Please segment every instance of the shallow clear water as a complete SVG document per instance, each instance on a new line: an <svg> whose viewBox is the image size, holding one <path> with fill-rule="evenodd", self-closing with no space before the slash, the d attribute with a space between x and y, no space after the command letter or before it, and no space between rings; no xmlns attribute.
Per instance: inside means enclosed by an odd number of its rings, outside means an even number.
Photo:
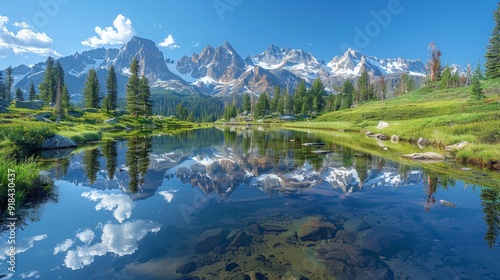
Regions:
<svg viewBox="0 0 500 280"><path fill-rule="evenodd" d="M74 279L231 279L429 279L500 279L500 248L497 240L500 198L498 192L471 185L440 174L406 166L331 143L313 134L279 130L273 131L204 129L170 136L136 137L126 141L105 144L77 152L58 162L50 171L56 179L58 198L32 209L25 226L17 231L16 240L17 254L15 275L7 272L6 242L0 245L0 268L5 278ZM306 146L302 143L326 143L321 146ZM330 152L326 154L314 154L318 149ZM5 241L9 236L5 230L1 236Z"/></svg>

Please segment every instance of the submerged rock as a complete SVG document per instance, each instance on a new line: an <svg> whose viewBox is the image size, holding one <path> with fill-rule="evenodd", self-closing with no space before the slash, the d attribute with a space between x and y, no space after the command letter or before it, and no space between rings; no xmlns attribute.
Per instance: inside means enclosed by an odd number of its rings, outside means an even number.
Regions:
<svg viewBox="0 0 500 280"><path fill-rule="evenodd" d="M318 257L322 259L328 270L336 279L394 279L394 272L379 258L369 254L363 254L363 251L358 246L351 244L328 243L320 246L318 250Z"/></svg>
<svg viewBox="0 0 500 280"><path fill-rule="evenodd" d="M359 234L355 244L359 246L361 249L372 252L389 257L406 247L410 245L405 243L405 235L395 227L380 227L378 228L373 228L364 232L361 234Z"/></svg>
<svg viewBox="0 0 500 280"><path fill-rule="evenodd" d="M221 229L220 227L215 229L208 230L202 233L198 238L196 242L195 247L196 252L201 253L208 252L219 246L227 246L229 242L226 238L228 232Z"/></svg>
<svg viewBox="0 0 500 280"><path fill-rule="evenodd" d="M320 240L333 238L337 229L335 225L327 221L320 217L316 217L306 217L299 220L295 222L295 226L298 238L302 241L316 241Z"/></svg>

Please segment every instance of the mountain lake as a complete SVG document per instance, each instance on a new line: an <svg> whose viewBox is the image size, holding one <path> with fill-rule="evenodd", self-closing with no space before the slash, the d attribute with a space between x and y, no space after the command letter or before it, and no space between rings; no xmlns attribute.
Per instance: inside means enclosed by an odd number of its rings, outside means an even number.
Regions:
<svg viewBox="0 0 500 280"><path fill-rule="evenodd" d="M21 213L16 234L16 273L8 272L9 245L2 241L0 249L0 279L229 279L500 279L500 248L499 243L500 191L465 182L457 177L423 165L397 161L375 143L373 147L365 143L350 144L348 139L341 143L336 137L313 132L266 128L226 128L202 129L159 136L135 136L126 140L85 147L53 161L47 172L55 179L56 195L33 205ZM0 237L4 242L10 236L5 226Z"/></svg>

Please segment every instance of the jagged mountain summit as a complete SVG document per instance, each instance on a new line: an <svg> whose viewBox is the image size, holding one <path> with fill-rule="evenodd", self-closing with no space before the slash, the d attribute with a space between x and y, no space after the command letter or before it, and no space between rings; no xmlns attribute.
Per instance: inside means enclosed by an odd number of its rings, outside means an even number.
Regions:
<svg viewBox="0 0 500 280"><path fill-rule="evenodd" d="M124 97L127 80L130 75L129 68L132 58L138 59L141 73L149 79L152 88L165 89L184 94L200 93L217 96L226 96L235 93L252 92L258 94L262 92L271 91L277 86L291 90L303 79L310 85L315 78L320 78L326 86L328 91L341 84L347 79L356 80L364 69L373 77L385 76L393 86L402 73L406 73L419 79L425 78L425 65L419 60L410 60L402 58L381 59L371 56L367 56L355 50L349 49L341 55L335 56L327 63L318 59L312 54L303 50L271 45L261 53L243 58L228 41L217 47L208 45L199 53L183 57L176 61L166 58L154 42L144 38L134 37L120 48L99 48L63 57L59 59L66 73L66 82L74 100L80 100L89 68L95 68L101 85L101 90L105 92L105 82L108 68L113 64L118 75L119 95ZM46 62L40 62L30 67L21 65L14 68L15 86L27 92L31 82L37 84L42 81Z"/></svg>

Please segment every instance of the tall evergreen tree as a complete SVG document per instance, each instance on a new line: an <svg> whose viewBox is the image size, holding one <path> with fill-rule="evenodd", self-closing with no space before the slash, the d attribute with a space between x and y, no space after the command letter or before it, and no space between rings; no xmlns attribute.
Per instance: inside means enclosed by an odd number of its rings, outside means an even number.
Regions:
<svg viewBox="0 0 500 280"><path fill-rule="evenodd" d="M452 75L451 70L449 66L445 66L441 76L441 82L440 80L441 88L442 88L446 89L450 87L451 87L452 77Z"/></svg>
<svg viewBox="0 0 500 280"><path fill-rule="evenodd" d="M56 84L54 72L54 60L53 58L49 56L46 61L46 67L44 73L43 81L39 84L40 98L47 103L53 102L53 96L55 98L57 84Z"/></svg>
<svg viewBox="0 0 500 280"><path fill-rule="evenodd" d="M22 90L19 88L17 88L15 94L16 99L20 101L24 101Z"/></svg>
<svg viewBox="0 0 500 280"><path fill-rule="evenodd" d="M275 87L273 98L271 102L271 111L273 112L277 112L278 105L281 98L281 90L279 86L277 84Z"/></svg>
<svg viewBox="0 0 500 280"><path fill-rule="evenodd" d="M247 91L243 96L243 110L247 112L251 112L251 100L250 95Z"/></svg>
<svg viewBox="0 0 500 280"><path fill-rule="evenodd" d="M104 144L102 148L102 152L104 156L106 159L106 167L108 179L112 180L114 178L115 172L117 168L117 157L118 155L117 142L113 141L109 141Z"/></svg>
<svg viewBox="0 0 500 280"><path fill-rule="evenodd" d="M8 102L9 101L12 99L12 91L14 83L13 72L13 68L10 66L5 69L5 76L6 74L5 81L5 98Z"/></svg>
<svg viewBox="0 0 500 280"><path fill-rule="evenodd" d="M378 93L379 91L379 96L381 100L385 100L387 97L387 91L388 91L386 82L384 76L380 76L379 82Z"/></svg>
<svg viewBox="0 0 500 280"><path fill-rule="evenodd" d="M126 108L131 115L137 116L139 112L139 102L140 88L139 67L137 59L133 58L130 68L131 76L129 77L126 89L126 104L127 102Z"/></svg>
<svg viewBox="0 0 500 280"><path fill-rule="evenodd" d="M306 101L307 89L304 80L301 80L298 86L295 91L295 92L293 96L293 103L294 113L298 114L301 113L305 113L303 112L304 106L304 102Z"/></svg>
<svg viewBox="0 0 500 280"><path fill-rule="evenodd" d="M108 75L106 81L106 87L109 105L109 110L116 110L117 106L118 92L118 86L116 73L113 65L111 65L108 71Z"/></svg>
<svg viewBox="0 0 500 280"><path fill-rule="evenodd" d="M254 109L254 116L255 118L259 118L264 117L269 109L269 102L266 93L261 93L258 99Z"/></svg>
<svg viewBox="0 0 500 280"><path fill-rule="evenodd" d="M325 106L325 88L320 78L316 78L313 83L310 91L312 96L313 102L313 111L317 112L318 113L322 112Z"/></svg>
<svg viewBox="0 0 500 280"><path fill-rule="evenodd" d="M483 98L484 97L484 93L481 85L480 78L482 75L479 62L473 74L472 81L471 90L471 94L474 98L479 99Z"/></svg>
<svg viewBox="0 0 500 280"><path fill-rule="evenodd" d="M67 87L66 83L62 88L61 98L61 102L62 108L67 110L68 111L72 109L70 94L67 88Z"/></svg>
<svg viewBox="0 0 500 280"><path fill-rule="evenodd" d="M485 74L487 78L496 78L500 77L500 2L496 11L495 10L493 16L494 18L495 26L492 31L492 35L489 39L489 44L488 44L486 53Z"/></svg>
<svg viewBox="0 0 500 280"><path fill-rule="evenodd" d="M369 88L370 86L368 72L365 70L363 70L359 79L358 80L356 89L356 93L354 102L361 104L366 102L370 100L370 92Z"/></svg>
<svg viewBox="0 0 500 280"><path fill-rule="evenodd" d="M31 82L29 92L29 98L27 99L31 100L35 100L36 98L36 92L34 84L34 82Z"/></svg>
<svg viewBox="0 0 500 280"><path fill-rule="evenodd" d="M148 79L143 75L140 81L139 93L138 100L138 114L143 115L145 118L152 115L152 107L151 93Z"/></svg>
<svg viewBox="0 0 500 280"><path fill-rule="evenodd" d="M355 93L355 88L353 84L350 80L346 80L343 85L342 90L342 94L341 109L350 109L353 103L353 96Z"/></svg>
<svg viewBox="0 0 500 280"><path fill-rule="evenodd" d="M85 83L84 93L85 105L88 108L99 108L99 104L100 100L99 98L100 92L100 86L95 69L90 69Z"/></svg>

